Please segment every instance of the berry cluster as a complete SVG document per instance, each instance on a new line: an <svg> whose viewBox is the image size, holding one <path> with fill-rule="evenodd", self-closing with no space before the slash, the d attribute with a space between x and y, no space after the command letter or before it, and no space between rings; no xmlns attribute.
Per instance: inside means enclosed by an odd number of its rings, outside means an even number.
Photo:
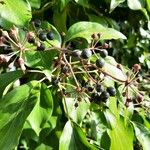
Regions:
<svg viewBox="0 0 150 150"><path fill-rule="evenodd" d="M96 84L95 89L95 90L91 95L91 100L97 103L106 102L107 99L111 96L115 96L116 95L116 91L115 88L110 86L111 87L107 87L106 90L103 85L99 84Z"/></svg>
<svg viewBox="0 0 150 150"><path fill-rule="evenodd" d="M37 50L41 50L41 51L45 50L46 47L44 42L48 40L54 40L54 35L53 31L49 30L51 31L44 30L40 28L41 24L41 21L37 19L32 22L32 23L35 30L34 32L28 32L27 35L27 39L29 43L37 45Z"/></svg>
<svg viewBox="0 0 150 150"><path fill-rule="evenodd" d="M130 90L133 90L135 94L134 99L136 96L137 103L141 103L143 100L143 95L138 91L135 92L133 85L136 84L137 76L140 70L140 65L135 64L130 72L130 73L123 71L123 67L119 64L115 67L119 69L124 73L127 74L127 80L120 82L120 80L112 76L110 72L106 72L107 61L106 60L109 56L108 57L109 44L105 43L103 44L99 43L101 35L100 33L97 34L95 33L91 35L91 42L86 48L80 49L75 49L70 47L70 43L62 47L54 47L48 42L55 39L55 35L51 29L42 29L42 25L41 21L36 19L32 23L34 31L26 31L24 40L22 41L19 36L18 28L14 27L9 31L10 32L1 30L0 35L0 47L3 48L3 51L11 51L9 54L0 54L0 63L9 63L8 67L12 69L12 66L16 66L15 61L26 74L26 70L29 72L26 67L22 54L32 46L34 50L41 51L40 53L45 50L49 50L49 48L56 50L58 53L57 57L55 57L52 66L53 66L52 75L49 83L51 88L56 87L60 88L61 94L65 97L77 97L78 100L82 100L85 96L89 98L91 102L99 103L104 103L112 96L116 96L116 89L113 87L105 84L105 79L108 78L114 79L114 83L117 80L120 84L124 86L123 91L125 99L125 105L128 106L130 102L133 102L133 98L130 95Z"/></svg>
<svg viewBox="0 0 150 150"><path fill-rule="evenodd" d="M31 31L21 30L14 26L13 28L8 31L0 30L0 49L2 54L0 54L0 64L4 64L7 63L9 64L8 67L10 70L16 66L20 65L21 70L25 71L26 70L25 63L22 57L22 55L25 51L30 49L30 47L34 47L35 50L39 51L43 51L46 49L47 45L51 46L49 43L49 41L54 40L54 34L52 30L46 30L41 28L41 21L36 19L32 22L33 28L35 30ZM20 33L18 32L22 32L25 33L25 36L23 40L21 36L20 38ZM22 31L19 31L20 30Z"/></svg>

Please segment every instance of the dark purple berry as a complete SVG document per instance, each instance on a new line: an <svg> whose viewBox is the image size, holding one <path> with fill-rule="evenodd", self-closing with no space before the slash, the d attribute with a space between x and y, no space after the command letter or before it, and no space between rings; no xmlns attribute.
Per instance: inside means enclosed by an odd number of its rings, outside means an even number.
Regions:
<svg viewBox="0 0 150 150"><path fill-rule="evenodd" d="M72 52L72 56L79 58L80 58L82 52L79 50L73 50Z"/></svg>
<svg viewBox="0 0 150 150"><path fill-rule="evenodd" d="M49 40L53 40L54 39L54 35L52 31L50 31L47 33L47 37Z"/></svg>
<svg viewBox="0 0 150 150"><path fill-rule="evenodd" d="M143 101L144 100L144 96L140 94L137 96L137 100L139 103Z"/></svg>
<svg viewBox="0 0 150 150"><path fill-rule="evenodd" d="M81 54L81 57L84 59L86 59L92 56L92 51L89 49L84 49Z"/></svg>
<svg viewBox="0 0 150 150"><path fill-rule="evenodd" d="M45 51L45 44L44 43L40 43L40 44L41 45L37 46L37 50L43 51L44 49Z"/></svg>
<svg viewBox="0 0 150 150"><path fill-rule="evenodd" d="M101 57L104 58L108 56L108 53L106 49L101 49L100 54Z"/></svg>
<svg viewBox="0 0 150 150"><path fill-rule="evenodd" d="M58 84L60 80L59 78L53 78L51 82L52 85L54 86L58 85Z"/></svg>
<svg viewBox="0 0 150 150"><path fill-rule="evenodd" d="M108 92L107 91L103 91L100 96L100 99L105 102L109 97L110 96Z"/></svg>
<svg viewBox="0 0 150 150"><path fill-rule="evenodd" d="M78 103L77 102L73 105L77 108L78 107Z"/></svg>
<svg viewBox="0 0 150 150"><path fill-rule="evenodd" d="M96 62L96 66L100 68L102 68L103 67L105 63L103 59L97 59Z"/></svg>
<svg viewBox="0 0 150 150"><path fill-rule="evenodd" d="M104 87L100 84L96 84L96 87L95 88L97 92L101 92L104 91Z"/></svg>
<svg viewBox="0 0 150 150"><path fill-rule="evenodd" d="M34 37L30 37L29 39L28 37L28 42L32 44L36 43L35 42L35 38Z"/></svg>
<svg viewBox="0 0 150 150"><path fill-rule="evenodd" d="M68 66L63 66L61 70L61 72L65 74L69 72L70 70Z"/></svg>
<svg viewBox="0 0 150 150"><path fill-rule="evenodd" d="M42 31L39 35L39 39L42 41L46 41L47 37L45 33L43 32Z"/></svg>
<svg viewBox="0 0 150 150"><path fill-rule="evenodd" d="M97 102L99 100L99 96L98 93L92 93L91 96L91 101L93 102Z"/></svg>
<svg viewBox="0 0 150 150"><path fill-rule="evenodd" d="M107 91L110 95L111 96L115 96L116 95L116 91L115 88L110 86L111 87L107 87Z"/></svg>
<svg viewBox="0 0 150 150"><path fill-rule="evenodd" d="M33 22L34 26L36 27L40 27L41 25L41 21L39 19L35 19Z"/></svg>
<svg viewBox="0 0 150 150"><path fill-rule="evenodd" d="M92 92L94 89L92 86L88 85L87 84L86 89L89 91L87 92Z"/></svg>

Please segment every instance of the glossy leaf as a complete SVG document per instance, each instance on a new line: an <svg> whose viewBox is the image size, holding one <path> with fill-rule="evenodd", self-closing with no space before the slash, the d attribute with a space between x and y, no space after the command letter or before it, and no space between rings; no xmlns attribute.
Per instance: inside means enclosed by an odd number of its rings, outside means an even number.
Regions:
<svg viewBox="0 0 150 150"><path fill-rule="evenodd" d="M80 5L84 6L85 7L89 7L89 0L73 0Z"/></svg>
<svg viewBox="0 0 150 150"><path fill-rule="evenodd" d="M0 75L0 97L2 97L2 95L7 85L21 77L23 74L23 72L21 71L11 71L13 72L9 72L1 74Z"/></svg>
<svg viewBox="0 0 150 150"><path fill-rule="evenodd" d="M41 70L50 69L51 65L52 65L52 61L55 55L56 54L50 51L45 51L41 52L37 51L26 51L25 54L25 64L30 67L35 68L37 68Z"/></svg>
<svg viewBox="0 0 150 150"><path fill-rule="evenodd" d="M31 82L30 82L13 90L4 96L0 101L0 140L0 149L4 150L7 149L13 149L18 143L19 138L22 131L23 126L26 119L32 110L36 103L39 98L40 94L40 86L39 82L33 81Z"/></svg>
<svg viewBox="0 0 150 150"><path fill-rule="evenodd" d="M61 0L60 3L60 10L63 11L67 5L70 1L71 0ZM54 13L54 15L55 15L55 14Z"/></svg>
<svg viewBox="0 0 150 150"><path fill-rule="evenodd" d="M150 13L150 0L146 0L147 4L147 9Z"/></svg>
<svg viewBox="0 0 150 150"><path fill-rule="evenodd" d="M134 127L135 133L138 140L141 144L143 148L143 150L149 150L150 142L150 133L149 129L144 126L144 125L137 122L132 122L132 123Z"/></svg>
<svg viewBox="0 0 150 150"><path fill-rule="evenodd" d="M92 135L91 133L91 138L99 143L101 143L100 146L105 149L105 148L110 146L110 140L108 134L106 139L105 136L106 138L107 129L107 127L108 129L106 119L103 112L99 109L96 110L91 112L91 115L90 128Z"/></svg>
<svg viewBox="0 0 150 150"><path fill-rule="evenodd" d="M79 124L81 123L88 111L90 106L90 102L89 104L88 99L87 101L83 100L82 101L78 103L78 107L77 108L73 105L75 105L75 100L72 98L67 98L64 100L66 100L68 111L70 116L73 120L75 122Z"/></svg>
<svg viewBox="0 0 150 150"><path fill-rule="evenodd" d="M110 12L112 12L119 4L124 2L126 0L111 0L110 7Z"/></svg>
<svg viewBox="0 0 150 150"><path fill-rule="evenodd" d="M123 34L116 30L111 28L107 28L103 26L100 24L92 22L88 22L82 21L84 22L80 22L76 23L70 27L67 33L65 38L65 42L69 41L75 38L79 38L78 37L86 39L89 43L91 39L91 35L94 33L99 33L101 34L101 38L102 40L105 39L105 40L112 39L120 39L118 38L126 39L126 38Z"/></svg>
<svg viewBox="0 0 150 150"><path fill-rule="evenodd" d="M31 18L31 8L29 3L27 2L29 1L23 0L5 0L4 3L0 3L0 11L1 9L0 14L1 18L0 19L0 25L5 28L8 28L15 24L16 25L20 26L24 26Z"/></svg>
<svg viewBox="0 0 150 150"><path fill-rule="evenodd" d="M76 123L69 121L68 121L65 126L63 131L61 137L60 136L59 150L78 150L76 149L84 150L86 149L91 150L95 150L99 149L87 142L86 137L82 130Z"/></svg>
<svg viewBox="0 0 150 150"><path fill-rule="evenodd" d="M40 99L39 97L38 101L35 106L30 115L28 116L27 121L27 122L36 133L39 137L39 134L42 129L45 125L46 123L50 118L52 114L53 106L53 101L52 96L50 91L45 84L43 84L41 85L40 94Z"/></svg>
<svg viewBox="0 0 150 150"><path fill-rule="evenodd" d="M28 0L31 6L31 7L39 9L41 4L41 0Z"/></svg>
<svg viewBox="0 0 150 150"><path fill-rule="evenodd" d="M127 1L128 3L128 5L130 9L137 10L141 9L145 7L145 1L143 0L131 0L133 1L129 0Z"/></svg>
<svg viewBox="0 0 150 150"><path fill-rule="evenodd" d="M53 148L51 148L51 147L44 144L42 144L35 149L36 150L53 150Z"/></svg>
<svg viewBox="0 0 150 150"><path fill-rule="evenodd" d="M133 142L134 136L132 126L131 128L130 124L126 124L126 126L124 120L121 118L118 119L108 111L106 111L105 114L105 116L108 122L111 126L111 129L107 129L107 132L111 140L110 149L111 150L119 149L120 150L126 150L127 146L129 150L133 150Z"/></svg>
<svg viewBox="0 0 150 150"><path fill-rule="evenodd" d="M127 79L127 77L124 72L123 72L115 66L111 64L106 62L103 68L103 71L107 73L105 74L110 74L108 75L113 76L111 77L115 79L116 77L116 79L122 81L120 82L125 82ZM116 62L112 62L113 64Z"/></svg>
<svg viewBox="0 0 150 150"><path fill-rule="evenodd" d="M45 51L41 52L37 51L26 51L24 54L25 60L25 64L30 67L35 68L42 70L45 75L46 75L49 80L51 80L51 74L52 62L57 53L54 49L54 51L52 50L50 51Z"/></svg>

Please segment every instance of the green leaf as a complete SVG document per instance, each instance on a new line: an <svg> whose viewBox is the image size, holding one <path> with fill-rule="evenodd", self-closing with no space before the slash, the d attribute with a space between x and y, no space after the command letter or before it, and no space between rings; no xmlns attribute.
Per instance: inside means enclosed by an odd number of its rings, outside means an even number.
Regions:
<svg viewBox="0 0 150 150"><path fill-rule="evenodd" d="M67 18L66 9L64 9L64 10L60 12L60 11L57 10L59 9L56 9L53 16L53 19L55 26L60 33L65 32L66 34L67 30L66 23Z"/></svg>
<svg viewBox="0 0 150 150"><path fill-rule="evenodd" d="M102 16L100 17L96 15L91 14L89 15L88 16L90 21L92 22L96 22L106 27L108 27L108 23L105 16Z"/></svg>
<svg viewBox="0 0 150 150"><path fill-rule="evenodd" d="M105 114L105 116L108 122L111 126L112 127L111 129L107 129L107 132L111 140L110 149L111 150L115 150L117 149L122 150L126 150L128 147L128 150L133 150L133 142L134 136L132 126L129 125L131 124L126 124L125 126L124 120L120 117L119 119L115 118L115 116L110 113L112 112L106 111Z"/></svg>
<svg viewBox="0 0 150 150"><path fill-rule="evenodd" d="M89 143L88 142L86 139L86 137L82 130L76 123L69 121L68 121L65 126L61 136L60 138L59 145L59 150L78 150L76 149L85 150L96 150L99 149Z"/></svg>
<svg viewBox="0 0 150 150"><path fill-rule="evenodd" d="M121 80L119 81L124 82L127 80L127 77L124 72L123 72L114 65L113 64L116 62L112 62L110 63L114 63L112 64L109 63L110 60L107 59L107 61L106 61L104 66L102 70L107 74L105 75L109 74L108 75L117 81ZM107 62L108 61L108 64Z"/></svg>
<svg viewBox="0 0 150 150"><path fill-rule="evenodd" d="M110 12L112 12L119 4L124 2L126 0L111 0L110 7Z"/></svg>
<svg viewBox="0 0 150 150"><path fill-rule="evenodd" d="M83 5L81 6L85 7L89 8L89 0L73 0L80 5Z"/></svg>
<svg viewBox="0 0 150 150"><path fill-rule="evenodd" d="M89 124L90 122L90 128L92 135L91 133L91 138L99 143L102 143L99 145L103 148L109 147L110 145L110 140L108 135L107 134L108 138L106 140L105 136L106 138L105 134L108 132L106 132L108 127L107 126L106 117L105 119L104 112L97 108L96 110L91 112L91 118Z"/></svg>
<svg viewBox="0 0 150 150"><path fill-rule="evenodd" d="M37 68L41 70L50 69L50 68L52 64L52 60L54 59L55 53L54 53L51 51L45 51L41 52L37 51L27 51L23 54L25 54L25 64L30 67L35 68Z"/></svg>
<svg viewBox="0 0 150 150"><path fill-rule="evenodd" d="M7 149L13 149L18 143L19 138L21 134L24 123L26 119L32 110L35 105L37 100L39 99L40 93L40 86L39 82L33 81L31 82L30 82L13 90L4 96L0 101L0 140L0 149L4 150Z"/></svg>
<svg viewBox="0 0 150 150"><path fill-rule="evenodd" d="M143 150L149 150L150 142L150 132L148 128L147 128L143 125L137 122L132 122L132 123L134 127L135 133L137 138L141 144L143 148Z"/></svg>
<svg viewBox="0 0 150 150"><path fill-rule="evenodd" d="M79 124L82 122L89 109L90 105L90 102L89 104L88 99L85 101L86 100L82 100L82 101L78 103L78 107L77 108L74 106L75 100L72 98L67 98L65 99L67 106L70 117L74 120L73 121ZM65 104L64 105L65 107Z"/></svg>
<svg viewBox="0 0 150 150"><path fill-rule="evenodd" d="M30 115L28 116L27 121L27 122L36 133L39 137L39 134L42 129L46 123L50 118L52 114L53 106L53 101L52 96L50 91L44 83L41 86L40 95L40 99L38 99L38 101L35 106Z"/></svg>
<svg viewBox="0 0 150 150"><path fill-rule="evenodd" d="M46 75L49 79L51 75L51 71L50 71L52 68L52 62L57 53L57 51L53 50L49 50L51 51L42 51L44 52L36 51L26 51L24 54L25 60L25 64L29 67L36 68L42 70L45 75Z"/></svg>
<svg viewBox="0 0 150 150"><path fill-rule="evenodd" d="M111 28L107 28L98 23L92 22L88 22L82 21L84 22L80 22L76 23L70 27L67 33L65 38L65 42L69 41L75 38L79 38L77 37L83 38L87 40L89 43L91 40L91 35L94 33L101 33L101 38L102 40L106 39L104 40L113 39L120 39L118 38L126 39L126 38L123 34L116 30Z"/></svg>
<svg viewBox="0 0 150 150"><path fill-rule="evenodd" d="M41 4L41 0L28 0L31 6L32 7L38 9L40 8Z"/></svg>
<svg viewBox="0 0 150 150"><path fill-rule="evenodd" d="M117 98L115 97L110 97L109 100L109 107L110 111L114 114L112 115L115 115L116 118L119 118L119 111L117 107Z"/></svg>
<svg viewBox="0 0 150 150"><path fill-rule="evenodd" d="M71 0L60 0L60 11L63 11L66 7L67 5L70 1ZM54 15L55 15L55 14L54 13Z"/></svg>
<svg viewBox="0 0 150 150"><path fill-rule="evenodd" d="M21 71L11 71L13 72L9 72L1 74L0 75L0 98L1 98L5 89L7 85L19 78L23 75L23 72Z"/></svg>
<svg viewBox="0 0 150 150"><path fill-rule="evenodd" d="M145 0L127 0L128 5L130 9L137 10L139 10L145 7Z"/></svg>
<svg viewBox="0 0 150 150"><path fill-rule="evenodd" d="M147 4L147 9L150 13L150 0L146 0Z"/></svg>
<svg viewBox="0 0 150 150"><path fill-rule="evenodd" d="M13 25L24 26L31 18L31 8L29 3L27 2L29 1L23 0L5 0L3 4L1 2L0 5L0 11L1 9L0 14L1 18L0 19L0 25L5 28L9 28Z"/></svg>
<svg viewBox="0 0 150 150"><path fill-rule="evenodd" d="M51 147L44 144L42 144L35 149L36 150L53 150L53 148L51 148Z"/></svg>

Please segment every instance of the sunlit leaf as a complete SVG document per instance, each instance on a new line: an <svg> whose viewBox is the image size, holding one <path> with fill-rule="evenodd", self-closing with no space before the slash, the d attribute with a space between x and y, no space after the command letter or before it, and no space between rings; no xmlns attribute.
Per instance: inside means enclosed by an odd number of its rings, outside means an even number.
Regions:
<svg viewBox="0 0 150 150"><path fill-rule="evenodd" d="M127 79L127 77L124 72L123 72L115 66L111 64L106 62L103 68L103 69L106 74L107 76L107 74L111 77L117 81L117 80L123 82L125 82ZM114 63L112 62L110 62L113 63L114 65L115 61ZM109 63L109 60L108 61Z"/></svg>
<svg viewBox="0 0 150 150"><path fill-rule="evenodd" d="M78 107L77 108L73 105L75 105L75 100L72 98L66 98L65 100L67 104L68 111L70 116L73 120L75 122L79 124L81 123L87 113L89 109L90 105L89 101L82 100L82 101L78 103Z"/></svg>
<svg viewBox="0 0 150 150"><path fill-rule="evenodd" d="M85 135L82 130L76 123L69 121L68 121L65 126L62 134L60 138L59 149L60 150L78 150L76 149L84 150L86 149L91 150L95 150L99 149L89 143L88 142L86 139Z"/></svg>
<svg viewBox="0 0 150 150"><path fill-rule="evenodd" d="M34 81L30 82L13 90L7 94L1 99L0 100L0 140L0 149L4 150L7 149L12 149L17 145L19 141L18 141L21 134L24 123L26 119L32 110L36 103L39 98L40 94L40 85L38 82Z"/></svg>
<svg viewBox="0 0 150 150"><path fill-rule="evenodd" d="M130 9L137 10L141 9L145 7L145 1L143 0L128 0L127 3L128 1L128 5Z"/></svg>
<svg viewBox="0 0 150 150"><path fill-rule="evenodd" d="M9 72L1 74L0 75L0 97L2 97L2 95L7 85L19 78L23 75L23 71L11 71L13 72Z"/></svg>
<svg viewBox="0 0 150 150"><path fill-rule="evenodd" d="M126 150L127 146L129 150L133 150L133 142L134 136L132 126L129 124L125 124L124 120L122 119L124 118L119 118L119 119L117 118L108 111L106 111L105 114L105 116L109 124L111 125L111 129L107 129L107 132L111 140L110 149L111 150L119 149L120 150Z"/></svg>
<svg viewBox="0 0 150 150"><path fill-rule="evenodd" d="M119 4L124 2L126 0L111 0L110 7L110 12L112 12Z"/></svg>
<svg viewBox="0 0 150 150"><path fill-rule="evenodd" d="M5 28L8 28L15 24L16 25L20 26L24 26L31 18L31 8L29 2L25 0L5 0L4 3L0 3L0 11L1 9L0 14L1 18L0 19L0 25Z"/></svg>
<svg viewBox="0 0 150 150"><path fill-rule="evenodd" d="M135 133L137 138L141 144L143 148L143 150L149 150L150 142L150 133L149 129L147 129L144 125L137 122L132 122L132 123L134 127Z"/></svg>
<svg viewBox="0 0 150 150"><path fill-rule="evenodd" d="M53 101L52 96L50 91L45 84L42 84L41 86L40 93L40 97L34 108L29 116L28 115L27 122L36 133L38 136L40 132L46 123L50 118L52 114L53 106Z"/></svg>
<svg viewBox="0 0 150 150"><path fill-rule="evenodd" d="M126 38L123 34L118 31L114 29L105 27L98 23L91 22L87 22L83 21L84 22L79 22L72 25L69 29L67 33L65 38L65 42L69 41L75 38L79 38L78 37L86 39L89 43L91 39L91 35L94 33L100 33L101 35L101 39L106 39L104 40L113 39L120 39L118 38L126 39Z"/></svg>
<svg viewBox="0 0 150 150"><path fill-rule="evenodd" d="M39 9L41 4L41 0L28 0L31 6L31 7Z"/></svg>

